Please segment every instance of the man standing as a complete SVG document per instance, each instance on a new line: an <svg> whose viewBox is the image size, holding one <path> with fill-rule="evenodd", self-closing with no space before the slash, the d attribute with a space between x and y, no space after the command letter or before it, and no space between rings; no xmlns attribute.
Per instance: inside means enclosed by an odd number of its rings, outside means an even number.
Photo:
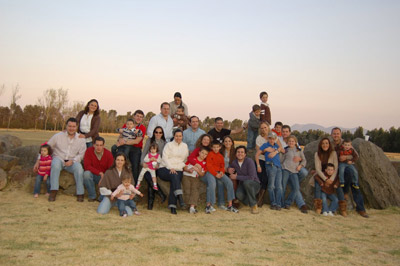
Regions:
<svg viewBox="0 0 400 266"><path fill-rule="evenodd" d="M64 169L75 175L77 202L83 202L84 195L83 176L83 169L80 161L83 159L86 149L86 142L85 138L79 138L80 133L77 133L77 120L74 118L69 118L66 123L66 131L60 132L54 135L48 142L53 150L53 158L51 166L50 182L51 186L50 194L48 200L51 201L55 201L57 193L59 189L59 180L60 172Z"/></svg>
<svg viewBox="0 0 400 266"><path fill-rule="evenodd" d="M180 92L176 92L174 95L174 101L170 102L170 114L173 115L176 113L178 107L182 105L184 108L184 112L187 117L188 115L188 108L186 104L182 102L182 96Z"/></svg>
<svg viewBox="0 0 400 266"><path fill-rule="evenodd" d="M189 121L190 125L190 127L186 129L183 133L183 142L187 144L189 149L189 153L190 153L195 149L195 145L199 137L203 134L205 134L205 131L200 128L199 127L199 118L196 116L192 116Z"/></svg>
<svg viewBox="0 0 400 266"><path fill-rule="evenodd" d="M158 126L160 126L163 128L166 140L169 142L173 136L173 121L169 114L170 114L170 104L166 102L163 102L160 107L161 113L152 117L149 122L147 133L148 137L151 138L153 134L154 129Z"/></svg>
<svg viewBox="0 0 400 266"><path fill-rule="evenodd" d="M131 163L132 167L132 173L136 185L138 178L140 170L140 160L142 152L143 142L144 139L146 134L146 127L142 124L144 116L144 114L142 110L136 110L133 117L134 123L134 128L139 132L135 140L129 141L128 142L129 145L133 145L133 146L130 151L129 155L129 159Z"/></svg>
<svg viewBox="0 0 400 266"><path fill-rule="evenodd" d="M369 217L365 210L363 197L359 188L354 188L351 184L352 177L350 171L345 171L344 179L345 183L343 188L343 192L348 195L349 191L349 188L351 188L353 199L356 204L356 210L362 217L367 218ZM335 149L338 154L338 159L339 163L344 161L347 159L353 159L346 156L347 155L339 156L339 149L343 142L341 128L336 127L331 130L331 136L333 140L333 144ZM347 209L347 205L343 193L339 193L340 187L338 190L339 207L342 211L342 207L345 211Z"/></svg>
<svg viewBox="0 0 400 266"><path fill-rule="evenodd" d="M86 188L88 192L88 201L93 203L96 199L96 194L95 185L103 178L105 171L111 167L113 163L113 157L110 151L104 148L105 141L104 138L98 136L95 138L93 147L90 147L86 150L84 158L84 167L85 171L83 174L83 181Z"/></svg>
<svg viewBox="0 0 400 266"><path fill-rule="evenodd" d="M224 137L228 135L241 133L246 127L246 125L243 125L240 129L236 129L232 130L223 128L224 124L223 120L221 117L217 117L216 119L215 117L215 127L208 132L213 138L213 140L216 140L222 143Z"/></svg>

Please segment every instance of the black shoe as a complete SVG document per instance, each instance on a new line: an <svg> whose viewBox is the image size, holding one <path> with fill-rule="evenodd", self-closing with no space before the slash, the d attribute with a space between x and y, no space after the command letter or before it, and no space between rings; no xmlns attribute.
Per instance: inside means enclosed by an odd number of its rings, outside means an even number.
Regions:
<svg viewBox="0 0 400 266"><path fill-rule="evenodd" d="M182 194L181 194L177 196L178 198L179 204L181 208L181 209L185 209L186 205L183 200L183 198Z"/></svg>
<svg viewBox="0 0 400 266"><path fill-rule="evenodd" d="M172 214L176 215L177 213L176 208L171 207L170 209L171 213Z"/></svg>
<svg viewBox="0 0 400 266"><path fill-rule="evenodd" d="M160 186L158 186L158 190L155 191L158 196L160 196L161 202L162 203L164 203L166 199L166 196L162 190Z"/></svg>
<svg viewBox="0 0 400 266"><path fill-rule="evenodd" d="M154 189L153 191L152 187L148 186L148 205L147 209L150 210L154 209L153 208L155 194L154 196Z"/></svg>

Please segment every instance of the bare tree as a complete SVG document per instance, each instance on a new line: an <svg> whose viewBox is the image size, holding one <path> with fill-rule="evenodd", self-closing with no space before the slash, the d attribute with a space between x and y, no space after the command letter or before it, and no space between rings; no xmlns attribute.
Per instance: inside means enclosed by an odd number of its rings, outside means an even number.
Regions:
<svg viewBox="0 0 400 266"><path fill-rule="evenodd" d="M5 85L3 84L0 89L0 96L4 93L5 89Z"/></svg>
<svg viewBox="0 0 400 266"><path fill-rule="evenodd" d="M56 97L55 106L56 113L53 118L54 118L54 130L57 130L57 127L60 120L62 124L64 120L64 112L65 114L67 107L68 109L68 89L65 90L61 88L59 88L56 93Z"/></svg>
<svg viewBox="0 0 400 266"><path fill-rule="evenodd" d="M17 84L12 91L10 106L10 110L8 122L7 129L9 129L12 118L16 110L17 106L17 101L21 98L21 94L19 94L19 85ZM3 84L2 91L4 87L4 85Z"/></svg>
<svg viewBox="0 0 400 266"><path fill-rule="evenodd" d="M48 89L43 93L43 97L38 99L38 101L39 105L43 108L44 112L44 130L47 130L47 125L50 118L54 115L55 111L55 105L56 101L57 93L55 89Z"/></svg>

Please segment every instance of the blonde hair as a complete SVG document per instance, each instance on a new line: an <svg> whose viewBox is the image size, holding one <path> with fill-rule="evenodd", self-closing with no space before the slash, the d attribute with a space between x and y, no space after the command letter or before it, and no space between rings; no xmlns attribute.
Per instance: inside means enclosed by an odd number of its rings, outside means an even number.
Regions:
<svg viewBox="0 0 400 266"><path fill-rule="evenodd" d="M298 142L298 141L296 136L292 135L291 134L288 138L288 142L290 139L293 139L295 142L297 146Z"/></svg>
<svg viewBox="0 0 400 266"><path fill-rule="evenodd" d="M259 132L261 136L265 138L266 137L267 137L271 129L270 130L270 125L266 122L261 122L260 125L260 132ZM264 124L267 126L268 130L268 131L264 136L261 130L261 125Z"/></svg>

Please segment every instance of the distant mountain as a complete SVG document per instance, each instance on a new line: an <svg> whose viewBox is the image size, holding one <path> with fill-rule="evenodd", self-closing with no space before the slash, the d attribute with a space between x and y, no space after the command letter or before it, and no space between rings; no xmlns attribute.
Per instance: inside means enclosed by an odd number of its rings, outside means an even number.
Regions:
<svg viewBox="0 0 400 266"><path fill-rule="evenodd" d="M300 132L311 130L320 130L325 132L329 134L333 128L337 126L326 127L316 124L295 124L291 126L292 131L296 130ZM357 128L344 128L339 126L342 130L343 131L349 130L352 133L354 133L356 129Z"/></svg>

